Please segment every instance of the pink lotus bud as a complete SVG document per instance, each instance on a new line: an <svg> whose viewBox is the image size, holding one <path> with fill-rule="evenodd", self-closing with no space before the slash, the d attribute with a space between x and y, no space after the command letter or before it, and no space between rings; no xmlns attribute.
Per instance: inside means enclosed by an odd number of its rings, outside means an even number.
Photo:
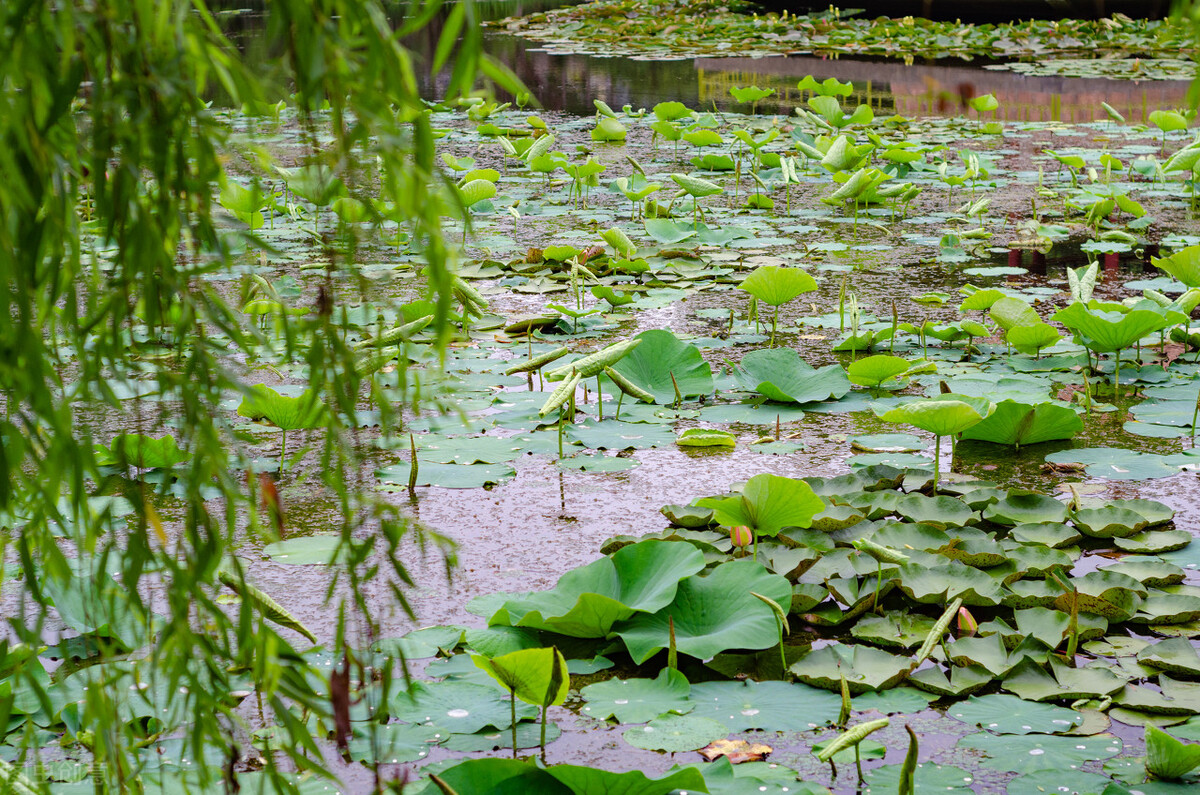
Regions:
<svg viewBox="0 0 1200 795"><path fill-rule="evenodd" d="M976 633L978 629L978 622L969 611L966 607L960 607L958 613L957 621L959 633L957 637L973 637Z"/></svg>
<svg viewBox="0 0 1200 795"><path fill-rule="evenodd" d="M730 538L732 543L735 547L742 548L750 545L753 541L753 534L750 528L744 525L732 526L730 532Z"/></svg>

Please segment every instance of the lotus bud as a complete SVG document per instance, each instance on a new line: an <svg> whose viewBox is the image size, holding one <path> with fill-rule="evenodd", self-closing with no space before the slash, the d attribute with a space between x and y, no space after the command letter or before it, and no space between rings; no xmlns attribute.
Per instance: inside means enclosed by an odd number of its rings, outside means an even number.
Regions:
<svg viewBox="0 0 1200 795"><path fill-rule="evenodd" d="M749 527L745 525L731 526L730 533L730 539L733 545L738 548L743 548L749 545L753 542L753 533Z"/></svg>
<svg viewBox="0 0 1200 795"><path fill-rule="evenodd" d="M978 630L978 622L966 607L959 607L957 622L958 626L958 638L971 637L975 636Z"/></svg>

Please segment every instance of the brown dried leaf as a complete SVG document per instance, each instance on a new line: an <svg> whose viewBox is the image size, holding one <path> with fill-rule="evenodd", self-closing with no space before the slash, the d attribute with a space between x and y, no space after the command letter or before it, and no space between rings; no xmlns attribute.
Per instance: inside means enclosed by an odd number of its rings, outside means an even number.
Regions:
<svg viewBox="0 0 1200 795"><path fill-rule="evenodd" d="M723 756L728 758L731 764L739 764L744 762L763 761L773 750L770 746L759 743L752 743L742 740L720 739L697 751L706 761L712 761Z"/></svg>

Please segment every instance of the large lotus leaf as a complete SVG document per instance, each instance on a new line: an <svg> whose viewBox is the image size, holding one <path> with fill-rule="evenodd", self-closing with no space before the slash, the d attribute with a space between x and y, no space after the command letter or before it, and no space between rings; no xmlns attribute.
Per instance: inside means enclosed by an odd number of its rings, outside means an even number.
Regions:
<svg viewBox="0 0 1200 795"><path fill-rule="evenodd" d="M1147 772L1154 778L1172 781L1181 780L1195 768L1200 766L1200 746L1185 743L1149 724L1145 732L1146 754L1145 763Z"/></svg>
<svg viewBox="0 0 1200 795"><path fill-rule="evenodd" d="M802 684L774 681L756 682L752 680L722 682L704 682L692 686L691 701L696 705L692 715L716 719L734 733L754 729L777 732L803 732L835 722L840 711L841 701L838 695Z"/></svg>
<svg viewBox="0 0 1200 795"><path fill-rule="evenodd" d="M556 648L535 648L519 650L491 658L480 655L471 655L474 663L501 684L520 700L536 706L554 706L564 702L569 691L569 677L566 661Z"/></svg>
<svg viewBox="0 0 1200 795"><path fill-rule="evenodd" d="M352 760L364 762L375 760L393 763L414 762L425 758L432 747L441 743L447 737L441 730L433 726L397 723L374 726L370 735L355 732L355 737L349 741L348 753Z"/></svg>
<svg viewBox="0 0 1200 795"><path fill-rule="evenodd" d="M888 522L874 532L870 539L874 542L906 554L911 550L932 552L945 546L950 542L951 537L946 531L929 524L919 524Z"/></svg>
<svg viewBox="0 0 1200 795"><path fill-rule="evenodd" d="M960 433L988 417L995 409L995 405L986 399L957 394L943 394L934 397L913 401L882 410L875 408L876 415L885 421L909 424L938 436L947 436Z"/></svg>
<svg viewBox="0 0 1200 795"><path fill-rule="evenodd" d="M614 632L621 637L635 663L641 664L669 645L669 620L673 620L677 651L706 660L729 649L758 649L769 648L779 643L779 628L774 610L753 594L766 596L780 605L790 605L792 587L784 577L770 573L760 564L751 560L737 560L717 567L705 576L693 575L679 583L674 600L656 613L641 613L613 627Z"/></svg>
<svg viewBox="0 0 1200 795"><path fill-rule="evenodd" d="M418 473L415 485L433 486L450 489L466 489L477 488L504 483L516 476L516 470L507 463L462 465L456 464L421 463L418 457ZM410 462L401 462L375 471L383 485L379 488L385 490L396 490L407 487L410 480L411 466Z"/></svg>
<svg viewBox="0 0 1200 795"><path fill-rule="evenodd" d="M644 723L668 712L683 714L693 711L695 704L689 700L690 686L685 676L677 670L664 668L655 679L612 679L588 685L582 689L581 694L586 703L582 709L583 713L601 720L614 717L622 723Z"/></svg>
<svg viewBox="0 0 1200 795"><path fill-rule="evenodd" d="M1200 619L1200 597L1181 593L1167 593L1153 592L1138 606L1136 614L1129 620L1137 623L1163 625L1184 624Z"/></svg>
<svg viewBox="0 0 1200 795"><path fill-rule="evenodd" d="M1008 782L1005 795L1044 795L1055 792L1073 795L1100 795L1114 792L1108 788L1114 784L1107 776L1073 769L1040 770L1015 778Z"/></svg>
<svg viewBox="0 0 1200 795"><path fill-rule="evenodd" d="M1111 505L1097 508L1085 508L1074 513L1071 517L1072 522L1084 535L1095 538L1129 537L1144 529L1148 524L1141 514L1125 508Z"/></svg>
<svg viewBox="0 0 1200 795"><path fill-rule="evenodd" d="M1047 323L1038 322L1033 324L1016 326L1009 329L1005 335L1005 339L1020 352L1030 355L1036 355L1044 348L1051 346L1061 338L1058 331Z"/></svg>
<svg viewBox="0 0 1200 795"><path fill-rule="evenodd" d="M665 751L674 753L697 750L729 734L729 730L721 723L712 719L693 716L669 714L651 721L644 726L627 729L622 736L630 745L647 750Z"/></svg>
<svg viewBox="0 0 1200 795"><path fill-rule="evenodd" d="M1009 533L1009 538L1023 544L1035 546L1046 546L1056 549L1072 546L1082 538L1081 534L1071 527L1060 522L1032 522L1015 525Z"/></svg>
<svg viewBox="0 0 1200 795"><path fill-rule="evenodd" d="M1062 523L1067 517L1067 505L1051 496L1034 492L1022 492L1013 490L1006 499L993 503L985 508L982 515L984 519L1000 524L1010 526L1028 523Z"/></svg>
<svg viewBox="0 0 1200 795"><path fill-rule="evenodd" d="M942 530L971 524L978 520L978 514L960 500L947 495L929 497L916 493L905 495L896 505L896 514L909 521L932 526Z"/></svg>
<svg viewBox="0 0 1200 795"><path fill-rule="evenodd" d="M1032 607L1013 611L1017 630L1021 636L1032 637L1052 649L1057 648L1067 636L1070 626L1070 618L1067 613L1043 607ZM1103 636L1108 627L1108 621L1102 617L1080 613L1077 617L1077 629L1079 640L1084 641Z"/></svg>
<svg viewBox="0 0 1200 795"><path fill-rule="evenodd" d="M1137 655L1137 660L1143 664L1175 674L1200 678L1200 655L1187 638L1172 638L1144 647Z"/></svg>
<svg viewBox="0 0 1200 795"><path fill-rule="evenodd" d="M880 354L857 359L848 366L847 371L849 379L853 384L871 387L877 387L889 380L898 377L910 369L911 363L902 357Z"/></svg>
<svg viewBox="0 0 1200 795"><path fill-rule="evenodd" d="M1185 571L1178 566L1153 557L1141 557L1129 556L1112 565L1102 566L1103 571L1113 571L1133 577L1148 588L1159 588L1182 583L1185 577Z"/></svg>
<svg viewBox="0 0 1200 795"><path fill-rule="evenodd" d="M1160 258L1152 258L1151 264L1189 287L1200 287L1200 246L1194 245L1180 250L1169 256Z"/></svg>
<svg viewBox="0 0 1200 795"><path fill-rule="evenodd" d="M1001 584L983 572L957 561L951 561L945 565L927 566L916 564L906 564L898 567L898 584L901 590L915 601L926 604L944 605L960 597L967 606L994 606L1000 604L1002 597Z"/></svg>
<svg viewBox="0 0 1200 795"><path fill-rule="evenodd" d="M712 508L717 523L730 527L746 525L761 536L774 536L787 527L809 527L813 517L824 509L825 504L813 491L809 484L801 480L763 473L748 479L740 496L721 498L707 498L696 501L697 507Z"/></svg>
<svg viewBox="0 0 1200 795"><path fill-rule="evenodd" d="M610 418L602 421L590 420L569 424L564 434L573 442L578 442L588 449L615 451L669 446L676 440L676 436L666 425L632 422Z"/></svg>
<svg viewBox="0 0 1200 795"><path fill-rule="evenodd" d="M871 691L881 691L894 687L904 680L910 668L911 659L866 646L844 644L836 642L813 651L792 665L789 670L796 678L815 687L839 693L843 676L851 693L855 695Z"/></svg>
<svg viewBox="0 0 1200 795"><path fill-rule="evenodd" d="M968 695L991 683L993 676L987 669L977 665L951 667L948 675L937 667L926 667L909 675L909 683L922 690L943 697L960 697Z"/></svg>
<svg viewBox="0 0 1200 795"><path fill-rule="evenodd" d="M653 395L657 404L673 403L676 398L675 385L684 399L713 392L713 385L711 368L695 345L684 342L666 329L650 329L634 337L642 342L613 366L614 370Z"/></svg>
<svg viewBox="0 0 1200 795"><path fill-rule="evenodd" d="M782 402L806 403L839 399L850 391L851 385L845 371L838 364L815 369L803 360L795 350L788 348L770 348L756 350L744 356L735 372L735 378L744 388L758 392L773 401Z"/></svg>
<svg viewBox="0 0 1200 795"><path fill-rule="evenodd" d="M993 302L989 308L989 315L996 324L1006 331L1022 326L1032 326L1041 322L1041 318L1029 303L1021 299L1008 296L1004 296Z"/></svg>
<svg viewBox="0 0 1200 795"><path fill-rule="evenodd" d="M616 623L640 611L656 611L669 604L676 595L676 588L680 580L704 569L703 554L689 543L648 540L622 547L615 554L564 574L553 590L516 595L506 601L489 619L489 624L534 627L576 637L606 637Z"/></svg>
<svg viewBox="0 0 1200 795"><path fill-rule="evenodd" d="M1187 716L1200 714L1200 684L1176 680L1164 674L1159 674L1158 683L1161 692L1144 687L1128 685L1119 693L1113 696L1114 703L1127 708L1157 715L1166 715Z"/></svg>
<svg viewBox="0 0 1200 795"><path fill-rule="evenodd" d="M131 466L141 468L168 468L187 460L191 456L187 452L178 448L175 438L169 435L158 438L140 434L122 434L115 437L107 448L97 444L96 451L97 464L104 466Z"/></svg>
<svg viewBox="0 0 1200 795"><path fill-rule="evenodd" d="M462 682L449 681L440 683L414 682L409 689L395 692L389 701L388 710L391 717L408 723L429 724L453 733L472 734L487 726L502 729L512 726L511 707L507 694L494 686ZM516 706L517 721L537 715L536 707L519 702Z"/></svg>
<svg viewBox="0 0 1200 795"><path fill-rule="evenodd" d="M971 665L980 666L996 676L1003 676L1025 660L1030 659L1036 663L1044 663L1049 657L1047 645L1033 639L1026 639L1010 652L999 634L960 638L947 646L948 659L957 665Z"/></svg>
<svg viewBox="0 0 1200 795"><path fill-rule="evenodd" d="M1122 689L1127 680L1106 668L1076 668L1068 666L1055 659L1050 660L1050 672L1027 658L1011 670L1002 683L1003 688L1027 700L1036 701L1069 700L1083 698L1102 698Z"/></svg>
<svg viewBox="0 0 1200 795"><path fill-rule="evenodd" d="M966 701L949 707L946 714L965 723L979 727L995 734L1026 734L1035 733L1056 734L1065 732L1082 723L1084 717L1079 712L1066 708L1029 701L1008 694L992 694L979 697L973 696Z"/></svg>
<svg viewBox="0 0 1200 795"><path fill-rule="evenodd" d="M1185 530L1148 530L1126 538L1113 538L1114 545L1119 549L1133 553L1152 555L1180 550L1192 542L1193 536Z"/></svg>
<svg viewBox="0 0 1200 795"><path fill-rule="evenodd" d="M1055 314L1053 318L1085 339L1086 346L1098 352L1112 352L1127 348L1147 335L1171 325L1175 320L1162 312L1145 309L1135 309L1125 313L1090 309L1086 305L1076 302Z"/></svg>
<svg viewBox="0 0 1200 795"><path fill-rule="evenodd" d="M459 734L449 735L440 747L456 754L466 754L510 750L513 743L513 733L509 730L500 730L488 728L474 734ZM541 723L527 721L518 723L515 734L516 746L519 750L537 748L541 745ZM558 726L553 723L546 723L546 744L551 743L558 739L562 733ZM373 758L383 758L366 756L361 761L365 762ZM482 676L488 676L479 670ZM390 724L398 726L406 724Z"/></svg>
<svg viewBox="0 0 1200 795"><path fill-rule="evenodd" d="M982 765L993 770L1021 773L1029 773L1041 770L1078 770L1084 763L1109 758L1121 752L1122 741L1112 735L1102 734L1089 737L1057 736L1037 734L1023 735L998 735L982 732L963 737L958 743L958 747L984 753Z"/></svg>
<svg viewBox="0 0 1200 795"><path fill-rule="evenodd" d="M1072 409L1062 404L1045 402L1034 405L1009 399L997 403L995 412L976 425L963 431L962 438L1018 446L1033 444L1053 440L1070 439L1083 429L1082 419Z"/></svg>
<svg viewBox="0 0 1200 795"><path fill-rule="evenodd" d="M1072 556L1063 551L1041 544L1022 544L1009 542L1003 545L1008 559L1014 566L1017 573L1024 578L1043 578L1049 576L1054 570L1067 571L1072 567L1074 560Z"/></svg>
<svg viewBox="0 0 1200 795"><path fill-rule="evenodd" d="M944 546L936 550L936 554L949 559L959 561L976 568L990 568L1005 563L1008 558L1001 545L991 535L972 528L965 527L954 530L954 537ZM989 570L989 575L996 579L998 574ZM1011 576L1015 580L1017 573L1015 568Z"/></svg>
<svg viewBox="0 0 1200 795"><path fill-rule="evenodd" d="M1102 616L1112 621L1126 621L1135 614L1147 593L1145 587L1134 578L1114 572L1094 571L1070 580L1078 593L1078 611ZM1075 594L1065 593L1055 598L1055 607L1069 613Z"/></svg>
<svg viewBox="0 0 1200 795"><path fill-rule="evenodd" d="M597 795L601 793L621 793L625 795L664 795L679 790L703 791L703 776L696 770L682 770L665 775L658 779L651 779L639 771L616 773L589 767L558 765L541 768L534 762L495 758L467 759L440 772L439 776L452 791L477 795L515 795L519 793L536 793L540 795Z"/></svg>
<svg viewBox="0 0 1200 795"><path fill-rule="evenodd" d="M815 280L806 272L801 269L771 265L763 265L752 271L738 286L763 302L772 306L779 306L795 298L803 293L818 289Z"/></svg>
<svg viewBox="0 0 1200 795"><path fill-rule="evenodd" d="M857 622L850 630L853 637L885 648L908 649L919 647L933 628L935 620L922 615L908 612L900 612L881 615L868 615Z"/></svg>
<svg viewBox="0 0 1200 795"><path fill-rule="evenodd" d="M1104 500L1105 504L1128 509L1141 514L1151 528L1168 523L1175 517L1175 510L1158 501L1149 499L1123 499L1121 500ZM1084 507L1093 507L1089 504Z"/></svg>
<svg viewBox="0 0 1200 795"><path fill-rule="evenodd" d="M798 781L796 771L771 762L742 762L733 766L728 756L721 756L712 762L698 762L677 766L671 769L685 768L698 770L703 773L708 792L714 795L757 795L762 792L771 795L831 795L830 790L819 783Z"/></svg>
<svg viewBox="0 0 1200 795"><path fill-rule="evenodd" d="M315 393L310 390L303 393L298 397L288 397L267 386L260 384L250 387L250 394L245 396L237 411L238 415L255 420L264 420L283 430L290 430L314 428L323 425L327 419L326 407Z"/></svg>

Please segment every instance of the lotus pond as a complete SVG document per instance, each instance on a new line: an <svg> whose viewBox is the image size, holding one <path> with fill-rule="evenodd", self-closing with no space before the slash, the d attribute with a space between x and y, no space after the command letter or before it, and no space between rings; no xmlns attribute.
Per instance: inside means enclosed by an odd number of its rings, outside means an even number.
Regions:
<svg viewBox="0 0 1200 795"><path fill-rule="evenodd" d="M222 574L222 603L248 602L295 641L291 673L332 695L329 713L292 711L276 696L265 707L251 666L226 694L244 720L239 753L188 743L187 693L157 680L146 653L158 628L132 619L120 555L63 546L77 575L72 587L46 586L58 615L41 648L9 646L0 661L0 704L8 704L0 776L13 791L91 792L92 749L99 740L78 730L89 686L126 692L120 722L142 739L138 775L146 791L271 790L261 770L298 726L341 782L295 769L294 787L313 793L403 786L404 792L832 792L1189 793L1200 783L1200 557L1196 437L1200 387L1200 234L1194 194L1200 155L1191 112L1161 108L1134 122L1108 103L1095 123L1009 121L995 95L972 96L957 116L878 116L849 83L806 76L794 82L803 99L790 115L759 113L773 90L736 84L718 111L671 100L615 109L600 95L585 117L485 99L430 105L447 182L429 191L456 241L452 336L440 351L419 236L372 202L375 173L344 180L310 161L309 134L288 104L223 112L239 174L219 188L230 232L247 234L235 268L206 273L205 287L236 301L257 355L228 364L263 384L220 405L249 486L271 496L250 514L234 566L255 585ZM119 533L146 493L165 543L184 523L188 452L170 434L175 403L138 375L158 343L152 323L130 330L128 368L110 375L108 402L80 399L108 476L88 502ZM412 620L398 606L382 637L353 636L354 657L333 654L346 628L329 602L372 547L350 549L328 530L341 508L315 484L323 440L332 427L353 435L360 477L413 519L457 544L450 578L447 548L408 546ZM349 412L316 392L297 337L316 313L331 317L369 384ZM1133 21L1109 46L1132 54L1175 34ZM1084 27L1053 48L1002 33L1031 52L1075 53L1097 32ZM293 167L257 172L252 147L265 145ZM4 614L21 616L25 590L8 587ZM23 567L6 559L6 582Z"/></svg>

